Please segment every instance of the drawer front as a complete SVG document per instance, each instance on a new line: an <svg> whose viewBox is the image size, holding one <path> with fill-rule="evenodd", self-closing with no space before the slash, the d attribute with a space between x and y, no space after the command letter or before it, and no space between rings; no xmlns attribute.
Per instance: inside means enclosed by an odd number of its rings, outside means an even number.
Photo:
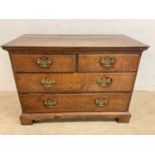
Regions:
<svg viewBox="0 0 155 155"><path fill-rule="evenodd" d="M132 90L135 77L135 73L105 73L107 74L101 73L75 73L71 74L67 73L68 74L16 74L16 79L19 92L23 93L26 92L31 92L29 93L37 92L41 92L62 93L67 93L86 92L95 92L116 91L130 91Z"/></svg>
<svg viewBox="0 0 155 155"><path fill-rule="evenodd" d="M135 71L137 70L140 58L140 55L132 54L102 54L98 55L79 55L79 62L78 71L81 72L94 72L111 71Z"/></svg>
<svg viewBox="0 0 155 155"><path fill-rule="evenodd" d="M101 94L59 94L53 95L55 94L47 95L20 95L20 97L24 113L25 112L79 112L101 112L103 111L110 112L121 111L119 112L126 111L127 111L129 102L131 95L130 93L105 93Z"/></svg>
<svg viewBox="0 0 155 155"><path fill-rule="evenodd" d="M19 72L74 72L76 67L76 56L74 55L49 55L31 54L11 54L11 59L14 69L14 71Z"/></svg>

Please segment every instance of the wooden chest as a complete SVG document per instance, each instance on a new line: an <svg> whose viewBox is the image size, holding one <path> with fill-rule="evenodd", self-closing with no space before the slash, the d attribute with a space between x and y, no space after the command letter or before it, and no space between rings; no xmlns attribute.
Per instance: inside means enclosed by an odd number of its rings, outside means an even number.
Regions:
<svg viewBox="0 0 155 155"><path fill-rule="evenodd" d="M131 114L128 111L137 72L142 52L148 48L148 46L140 42L123 35L24 35L2 46L6 50L9 52L20 101L22 109L22 113L20 117L21 124L26 125L31 124L36 121L53 120L116 120L119 122L129 122Z"/></svg>

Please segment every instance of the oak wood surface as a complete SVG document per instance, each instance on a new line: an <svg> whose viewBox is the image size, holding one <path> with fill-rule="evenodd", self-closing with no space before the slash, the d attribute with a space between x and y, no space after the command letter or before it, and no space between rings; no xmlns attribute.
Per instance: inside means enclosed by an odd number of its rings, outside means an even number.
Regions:
<svg viewBox="0 0 155 155"><path fill-rule="evenodd" d="M54 55L36 54L10 54L11 60L14 67L15 72L75 72L76 66L76 61L77 63L76 56L74 55ZM37 63L37 59L44 57L49 58L52 62L52 64L50 66L46 67L40 67Z"/></svg>
<svg viewBox="0 0 155 155"><path fill-rule="evenodd" d="M123 35L40 35L35 34L31 35L24 35L6 44L1 47L9 52L14 75L16 81L17 89L23 112L20 118L21 124L25 125L32 124L36 121L44 121L51 120L55 121L68 120L116 120L119 122L129 122L131 116L128 111L132 93L133 93L134 85L142 52L148 48L149 46L127 36ZM54 63L50 66L46 68L42 68L37 65L36 61L40 56L45 56L51 59ZM99 60L105 56L110 57L114 57L116 61L114 65L108 68L100 65ZM99 85L97 81L105 77L112 78L112 84L106 87ZM53 107L49 109L45 108L42 103L49 99L54 99L57 104ZM99 98L108 98L108 103L102 107L97 107L94 102ZM50 87L44 87L41 81L45 78L53 79L56 82Z"/></svg>
<svg viewBox="0 0 155 155"><path fill-rule="evenodd" d="M105 112L116 112L116 111L120 112L127 111L128 109L128 102L131 96L131 94L129 93L103 93L101 94L54 94L34 95L22 95L21 93L20 97L22 102L23 112L81 112L98 112L96 111ZM104 98L108 100L108 103L100 107L96 105L96 99L102 99ZM56 105L52 107L48 108L44 106L44 102L48 100L50 100L48 99L53 100L56 102Z"/></svg>
<svg viewBox="0 0 155 155"><path fill-rule="evenodd" d="M23 125L31 125L35 122L48 121L67 121L71 120L72 121L85 121L89 120L93 121L93 120L97 121L110 120L117 120L119 122L128 123L130 120L131 114L128 112L66 112L64 113L22 113L20 117L21 123Z"/></svg>
<svg viewBox="0 0 155 155"><path fill-rule="evenodd" d="M132 90L135 77L135 73L85 73L80 73L66 74L53 74L29 74L25 73L27 74L16 74L16 80L19 92L22 93L34 93L34 92L38 93L42 92L59 93L67 93L90 92L94 92L123 91L130 91ZM107 77L112 79L112 84L109 86L100 86L97 82L98 79L101 79L105 77ZM45 78L51 79L55 80L55 84L51 85L52 86L47 88L40 82Z"/></svg>
<svg viewBox="0 0 155 155"><path fill-rule="evenodd" d="M140 55L132 54L100 54L90 55L86 54L88 55L79 55L78 67L78 71L81 72L100 72L109 71L107 72L114 71L125 71L129 72L132 71L136 71L139 63L140 57ZM100 64L101 59L105 58L107 57L114 58L116 62L112 66L108 67L105 66Z"/></svg>
<svg viewBox="0 0 155 155"><path fill-rule="evenodd" d="M146 45L136 40L124 35L43 35L32 34L28 35L24 35L10 42L3 45L3 49L10 50L10 48L48 48L52 49L61 48L90 48L95 47L103 49L110 48L127 48L144 50L148 48L148 45Z"/></svg>

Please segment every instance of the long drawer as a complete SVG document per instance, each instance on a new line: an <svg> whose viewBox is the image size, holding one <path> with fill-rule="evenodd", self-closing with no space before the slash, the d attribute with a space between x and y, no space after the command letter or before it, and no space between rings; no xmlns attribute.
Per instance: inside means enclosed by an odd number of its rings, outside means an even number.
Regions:
<svg viewBox="0 0 155 155"><path fill-rule="evenodd" d="M75 72L76 66L76 56L74 55L52 55L34 54L13 54L11 55L11 59L14 69L14 71L19 72Z"/></svg>
<svg viewBox="0 0 155 155"><path fill-rule="evenodd" d="M120 112L128 110L128 106L131 95L130 93L104 93L102 94L59 94L33 95L20 95L20 99L22 103L22 106L24 110L24 112L106 112L115 112L120 111Z"/></svg>
<svg viewBox="0 0 155 155"><path fill-rule="evenodd" d="M52 93L68 93L97 92L121 91L131 91L133 87L135 77L135 73L105 73L107 74L101 73L75 73L71 74L67 73L69 74L16 74L16 80L19 92L22 93L27 93L25 92L32 93L36 92L41 93L47 92Z"/></svg>
<svg viewBox="0 0 155 155"><path fill-rule="evenodd" d="M99 54L87 55L83 54L85 55L79 55L78 70L80 72L99 72L108 71L106 72L115 71L135 71L137 70L140 58L140 55L136 54Z"/></svg>

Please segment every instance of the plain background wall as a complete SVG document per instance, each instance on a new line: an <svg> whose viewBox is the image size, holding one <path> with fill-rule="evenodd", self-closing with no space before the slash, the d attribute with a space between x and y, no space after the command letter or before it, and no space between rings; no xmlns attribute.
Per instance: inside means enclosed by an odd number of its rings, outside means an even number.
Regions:
<svg viewBox="0 0 155 155"><path fill-rule="evenodd" d="M1 45L23 34L29 33L36 34L125 34L130 36L145 43L146 44L151 45L149 49L143 53L135 87L136 90L151 90L155 91L155 34L155 20L0 20L0 45ZM1 49L0 50L0 91L11 91L16 89L9 58L7 52Z"/></svg>

